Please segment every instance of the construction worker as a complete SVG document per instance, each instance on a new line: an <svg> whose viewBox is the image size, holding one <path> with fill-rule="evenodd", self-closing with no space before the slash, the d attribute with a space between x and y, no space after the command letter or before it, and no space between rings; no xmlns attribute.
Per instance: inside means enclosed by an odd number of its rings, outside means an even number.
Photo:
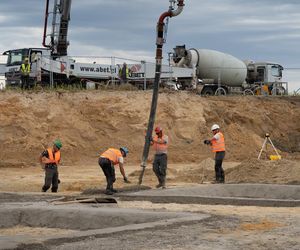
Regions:
<svg viewBox="0 0 300 250"><path fill-rule="evenodd" d="M122 175L125 183L130 183L128 179L125 174L124 165L124 157L126 157L129 152L127 148L126 147L122 147L119 149L111 148L107 149L104 153L101 154L98 162L103 171L104 174L106 178L107 184L106 190L105 194L110 195L117 192L117 190L113 188L113 184L116 180L115 175L115 170L114 166L118 164L119 166L120 172Z"/></svg>
<svg viewBox="0 0 300 250"><path fill-rule="evenodd" d="M213 132L213 137L209 140L204 140L204 144L210 145L212 149L212 152L216 153L215 154L215 175L216 183L223 183L225 182L225 178L224 171L222 167L222 163L225 156L225 144L224 135L220 132L220 128L219 125L215 124L211 127L212 134Z"/></svg>
<svg viewBox="0 0 300 250"><path fill-rule="evenodd" d="M20 68L21 74L21 88L24 89L28 89L29 87L29 76L31 69L31 67L29 63L29 59L27 58L25 58L24 61L23 65L22 63Z"/></svg>
<svg viewBox="0 0 300 250"><path fill-rule="evenodd" d="M40 164L44 164L45 176L45 182L43 187L42 188L42 192L46 192L50 187L52 185L51 191L53 192L57 192L58 188L59 180L58 169L58 165L60 161L61 157L60 150L62 148L62 144L60 140L58 139L53 142L53 147L46 150L40 155Z"/></svg>
<svg viewBox="0 0 300 250"><path fill-rule="evenodd" d="M121 84L127 83L127 82L129 75L129 70L126 63L124 61L122 68L121 67L119 72Z"/></svg>
<svg viewBox="0 0 300 250"><path fill-rule="evenodd" d="M166 188L166 180L167 160L167 156L168 140L168 136L163 134L163 132L162 128L158 126L158 127L155 128L155 132L156 134L151 140L151 144L155 150L155 154L153 164L153 170L158 179L159 184L155 187L158 188Z"/></svg>

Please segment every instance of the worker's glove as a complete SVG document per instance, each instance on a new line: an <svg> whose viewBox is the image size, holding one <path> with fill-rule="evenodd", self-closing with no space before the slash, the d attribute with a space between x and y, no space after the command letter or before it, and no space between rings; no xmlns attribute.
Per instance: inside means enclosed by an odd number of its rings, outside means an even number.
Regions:
<svg viewBox="0 0 300 250"><path fill-rule="evenodd" d="M209 145L211 144L210 140L204 140L204 144Z"/></svg>
<svg viewBox="0 0 300 250"><path fill-rule="evenodd" d="M124 177L124 182L127 183L132 183L126 178L128 177Z"/></svg>

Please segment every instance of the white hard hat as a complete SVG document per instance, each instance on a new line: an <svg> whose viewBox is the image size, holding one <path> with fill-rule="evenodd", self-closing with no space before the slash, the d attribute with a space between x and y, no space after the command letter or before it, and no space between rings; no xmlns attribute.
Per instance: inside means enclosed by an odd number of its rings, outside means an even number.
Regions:
<svg viewBox="0 0 300 250"><path fill-rule="evenodd" d="M218 124L213 124L215 125L212 125L211 129L212 131L217 129L221 129L220 128Z"/></svg>

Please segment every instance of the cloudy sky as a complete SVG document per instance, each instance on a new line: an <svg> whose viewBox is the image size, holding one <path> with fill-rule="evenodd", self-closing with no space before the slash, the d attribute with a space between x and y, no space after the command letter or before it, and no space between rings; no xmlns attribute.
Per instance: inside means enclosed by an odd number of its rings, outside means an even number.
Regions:
<svg viewBox="0 0 300 250"><path fill-rule="evenodd" d="M213 49L231 54L241 59L251 59L255 61L273 61L282 64L285 68L285 79L289 81L291 91L300 87L300 31L300 0L212 0L208 1L198 0L186 0L184 10L180 16L170 19L168 30L167 43L164 47L165 57L167 59L167 52L177 45L186 44L187 47ZM155 53L156 23L161 13L168 9L169 0L73 0L69 36L70 43L69 50L69 55L96 56L113 56L140 60L143 59L153 61ZM45 0L0 0L0 52L10 49L26 47L40 47L42 42L43 27L45 7Z"/></svg>

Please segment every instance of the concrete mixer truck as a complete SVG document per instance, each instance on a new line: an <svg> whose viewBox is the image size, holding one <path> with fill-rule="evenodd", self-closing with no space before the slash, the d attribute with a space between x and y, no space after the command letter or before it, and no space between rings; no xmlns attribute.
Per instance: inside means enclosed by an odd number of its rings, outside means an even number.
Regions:
<svg viewBox="0 0 300 250"><path fill-rule="evenodd" d="M197 78L201 81L199 93L202 95L223 95L235 93L251 94L280 95L287 93L287 83L282 82L282 74L283 68L280 64L268 62L264 62L242 61L235 57L218 51L205 49L186 49L184 44L183 46L175 46L173 55L171 57L171 64L178 67L193 68ZM186 83L182 83L183 86Z"/></svg>

